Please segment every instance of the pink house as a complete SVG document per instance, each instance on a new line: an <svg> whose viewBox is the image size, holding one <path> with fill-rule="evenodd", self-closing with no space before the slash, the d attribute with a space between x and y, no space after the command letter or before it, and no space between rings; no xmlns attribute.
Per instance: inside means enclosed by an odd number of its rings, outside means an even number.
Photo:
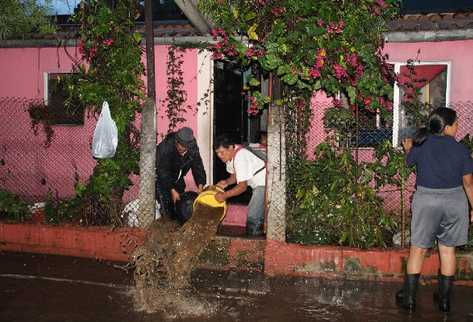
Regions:
<svg viewBox="0 0 473 322"><path fill-rule="evenodd" d="M88 180L95 163L90 154L90 144L96 118L86 115L79 125L61 124L54 125L55 136L49 148L43 148L44 134L40 129L38 136L33 133L26 103L32 100L46 100L56 75L71 72L71 61L62 47L57 47L56 41L41 40L0 41L0 121L0 189L7 189L33 201L43 201L49 192L61 198L72 196L74 189L74 175L82 181ZM401 19L391 23L391 31L387 33L385 50L398 73L403 73L407 59L415 59L417 70L429 76L422 87L424 101L442 103L458 109L462 120L460 135L473 134L473 83L471 79L473 66L473 13L465 14L428 14L406 15ZM183 117L187 120L180 126L190 126L196 133L209 183L215 182L224 174L223 166L215 158L212 147L212 139L219 133L232 131L245 142L257 142L259 134L267 129L266 113L258 118L250 118L246 112L246 103L241 94L244 71L228 63L214 62L209 51L188 48L183 55L184 89L187 94L187 104L192 107ZM167 130L168 120L163 115L163 100L166 96L167 84L166 64L169 46L178 42L193 43L212 40L186 21L159 24L155 30L155 45L158 141ZM320 93L313 98L314 116L308 147L313 148L325 139L326 134L322 125L323 111L332 104ZM394 90L393 124L389 134L394 145L398 144L404 123L400 88L395 83ZM243 206L234 206L226 219L228 225L240 227L245 223ZM137 184L125 195L125 203L137 196ZM79 56L74 42L66 47L73 56ZM368 158L372 150L368 145L361 150ZM189 185L192 186L192 179L188 178Z"/></svg>

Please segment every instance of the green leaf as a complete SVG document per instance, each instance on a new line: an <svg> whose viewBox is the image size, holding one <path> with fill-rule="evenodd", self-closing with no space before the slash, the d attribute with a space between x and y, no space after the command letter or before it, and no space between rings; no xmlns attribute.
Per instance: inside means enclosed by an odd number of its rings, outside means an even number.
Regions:
<svg viewBox="0 0 473 322"><path fill-rule="evenodd" d="M295 75L291 73L289 73L285 75L281 78L282 81L291 86L297 83L298 77Z"/></svg>
<svg viewBox="0 0 473 322"><path fill-rule="evenodd" d="M349 86L347 89L348 99L349 97L350 104L354 104L356 100L356 90L353 86Z"/></svg>
<svg viewBox="0 0 473 322"><path fill-rule="evenodd" d="M284 65L280 65L277 70L277 75L280 76L281 76L290 72L290 66L287 64L282 64Z"/></svg>
<svg viewBox="0 0 473 322"><path fill-rule="evenodd" d="M260 85L260 81L255 78L251 78L248 82L249 85L253 87L259 86Z"/></svg>

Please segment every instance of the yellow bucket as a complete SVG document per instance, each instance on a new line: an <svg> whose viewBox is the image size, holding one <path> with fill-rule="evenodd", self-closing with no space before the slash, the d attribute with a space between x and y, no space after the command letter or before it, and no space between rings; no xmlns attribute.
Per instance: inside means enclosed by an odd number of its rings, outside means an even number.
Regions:
<svg viewBox="0 0 473 322"><path fill-rule="evenodd" d="M193 206L195 207L197 203L203 204L214 208L218 208L223 207L224 209L221 220L223 219L226 213L227 209L227 205L225 201L223 202L219 202L215 199L215 195L219 192L224 192L224 190L217 186L211 186L198 195L194 202Z"/></svg>

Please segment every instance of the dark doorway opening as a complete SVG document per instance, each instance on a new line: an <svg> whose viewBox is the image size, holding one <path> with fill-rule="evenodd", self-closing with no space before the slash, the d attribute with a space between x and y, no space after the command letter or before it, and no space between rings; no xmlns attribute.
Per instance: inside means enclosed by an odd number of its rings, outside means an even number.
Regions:
<svg viewBox="0 0 473 322"><path fill-rule="evenodd" d="M245 78L249 76L250 71L244 69L238 64L226 61L222 61L214 63L214 113L213 128L214 138L221 134L225 134L229 135L239 144L258 143L261 131L266 131L266 123L265 113L255 116L251 116L247 113L248 105L248 100L244 92L244 88ZM213 182L215 183L228 177L225 164L213 153ZM228 200L233 203L248 203L251 196L250 187L246 193Z"/></svg>

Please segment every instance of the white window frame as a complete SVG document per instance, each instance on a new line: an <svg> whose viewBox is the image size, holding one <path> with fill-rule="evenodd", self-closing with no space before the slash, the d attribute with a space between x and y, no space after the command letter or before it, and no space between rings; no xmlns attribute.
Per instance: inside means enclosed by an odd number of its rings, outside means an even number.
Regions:
<svg viewBox="0 0 473 322"><path fill-rule="evenodd" d="M400 113L400 89L397 81L394 85L393 108L393 134L392 141L393 147L397 147L399 145ZM449 107L450 105L450 98L452 62L450 61L420 61L412 63L413 66L430 65L447 65L446 88L446 106ZM398 75L400 74L401 66L409 65L405 62L397 62L389 61L388 64L394 65L394 72Z"/></svg>

